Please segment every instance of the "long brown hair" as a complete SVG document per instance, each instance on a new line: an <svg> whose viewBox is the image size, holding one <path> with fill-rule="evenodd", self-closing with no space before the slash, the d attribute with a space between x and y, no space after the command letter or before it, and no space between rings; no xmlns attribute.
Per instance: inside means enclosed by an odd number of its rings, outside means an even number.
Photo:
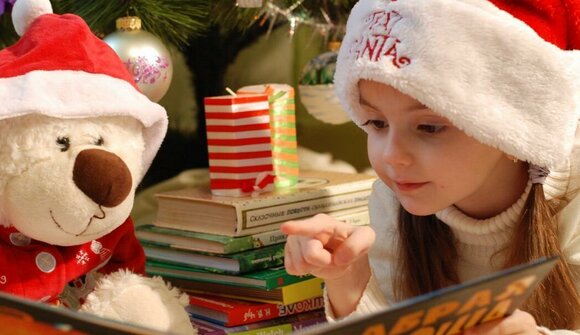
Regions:
<svg viewBox="0 0 580 335"><path fill-rule="evenodd" d="M401 207L399 213L398 229L399 239L399 262L394 282L394 292L400 300L433 291L459 282L457 270L458 256L454 236L450 228L434 216L414 216ZM514 237L504 251L507 256L504 267L525 263L543 256L561 255L558 238L558 224L556 215L566 202L562 199L550 201L545 199L542 184L533 184L514 233ZM561 261L544 280L526 301L522 309L533 315L538 324L553 329L574 329L575 320L580 313L580 296L574 284L570 267L565 261ZM418 273L421 279L416 280Z"/></svg>

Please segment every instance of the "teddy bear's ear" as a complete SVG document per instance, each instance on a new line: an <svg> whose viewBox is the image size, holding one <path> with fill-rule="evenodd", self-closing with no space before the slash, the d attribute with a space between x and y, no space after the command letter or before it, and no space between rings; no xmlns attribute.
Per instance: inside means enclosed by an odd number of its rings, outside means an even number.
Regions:
<svg viewBox="0 0 580 335"><path fill-rule="evenodd" d="M31 23L37 18L42 15L47 14L53 13L51 4L49 0L17 0L13 7L12 12L12 18L15 29L18 35L21 36L25 33Z"/></svg>

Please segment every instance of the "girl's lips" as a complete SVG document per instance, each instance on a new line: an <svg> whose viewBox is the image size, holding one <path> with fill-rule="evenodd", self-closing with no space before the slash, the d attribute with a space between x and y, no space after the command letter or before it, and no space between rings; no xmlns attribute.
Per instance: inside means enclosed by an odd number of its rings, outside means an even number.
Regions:
<svg viewBox="0 0 580 335"><path fill-rule="evenodd" d="M397 188L401 191L412 191L417 189L427 184L427 182L421 183L400 183L396 182Z"/></svg>

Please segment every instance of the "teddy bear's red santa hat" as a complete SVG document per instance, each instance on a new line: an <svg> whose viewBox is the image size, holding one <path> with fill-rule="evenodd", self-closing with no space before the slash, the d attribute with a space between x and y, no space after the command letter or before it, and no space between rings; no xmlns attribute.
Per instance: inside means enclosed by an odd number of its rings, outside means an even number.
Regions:
<svg viewBox="0 0 580 335"><path fill-rule="evenodd" d="M348 20L346 32L338 58L335 82L338 96L348 114L358 123L362 123L357 85L362 78L387 84L412 97L448 119L456 126L478 140L525 161L549 168L563 164L570 158L580 115L580 51L572 50L580 48L580 0L361 0L354 7Z"/></svg>
<svg viewBox="0 0 580 335"><path fill-rule="evenodd" d="M21 38L17 43L0 51L0 120L30 114L39 114L60 118L82 118L108 116L129 116L138 120L144 125L145 150L143 158L143 173L148 169L165 135L167 128L167 115L164 108L150 100L141 93L122 61L108 45L93 34L88 26L80 17L71 14L59 15L52 14L52 10L49 0L18 0L14 6L12 15L15 27Z"/></svg>

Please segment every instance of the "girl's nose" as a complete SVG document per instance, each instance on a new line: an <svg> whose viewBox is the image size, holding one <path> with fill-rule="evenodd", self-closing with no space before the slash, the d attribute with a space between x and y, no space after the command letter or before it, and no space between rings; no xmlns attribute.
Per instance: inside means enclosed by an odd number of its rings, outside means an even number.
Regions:
<svg viewBox="0 0 580 335"><path fill-rule="evenodd" d="M386 138L382 152L382 158L385 163L390 165L397 166L408 166L412 163L413 159L412 150L412 145L409 140L400 134L395 131L390 131Z"/></svg>

